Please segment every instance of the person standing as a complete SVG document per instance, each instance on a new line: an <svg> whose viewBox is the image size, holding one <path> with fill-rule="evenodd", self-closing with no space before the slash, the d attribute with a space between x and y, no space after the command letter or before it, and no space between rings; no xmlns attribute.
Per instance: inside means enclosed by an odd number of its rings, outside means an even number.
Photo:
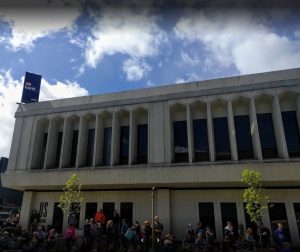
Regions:
<svg viewBox="0 0 300 252"><path fill-rule="evenodd" d="M148 220L146 220L145 219L144 224L142 227L142 231L141 236L142 234L142 238L141 240L143 244L143 248L144 252L149 252L149 251L151 244L151 239L152 229Z"/></svg>
<svg viewBox="0 0 300 252"><path fill-rule="evenodd" d="M286 232L285 232L283 228L283 224L282 223L278 223L278 227L275 231L275 238L276 246L277 244L278 248L282 248L284 244L284 243L288 241Z"/></svg>
<svg viewBox="0 0 300 252"><path fill-rule="evenodd" d="M102 209L98 209L100 210L96 212L94 219L97 224L98 222L102 224L103 225L105 224L106 218L106 217Z"/></svg>
<svg viewBox="0 0 300 252"><path fill-rule="evenodd" d="M73 224L69 224L69 225L66 232L65 237L66 242L67 246L68 252L71 252L73 247L75 244L75 228Z"/></svg>

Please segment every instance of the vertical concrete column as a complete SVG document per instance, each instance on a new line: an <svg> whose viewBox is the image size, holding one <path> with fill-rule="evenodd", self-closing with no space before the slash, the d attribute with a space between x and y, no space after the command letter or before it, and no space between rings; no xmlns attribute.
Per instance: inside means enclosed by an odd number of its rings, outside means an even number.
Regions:
<svg viewBox="0 0 300 252"><path fill-rule="evenodd" d="M112 132L111 155L111 165L115 165L119 163L119 158L120 144L120 132L119 119L117 113L118 112L113 112L112 123Z"/></svg>
<svg viewBox="0 0 300 252"><path fill-rule="evenodd" d="M104 134L103 119L101 115L97 115L96 117L95 132L94 152L93 161L93 167L98 166L102 164L103 156L103 138Z"/></svg>
<svg viewBox="0 0 300 252"><path fill-rule="evenodd" d="M254 155L256 159L261 160L263 160L261 147L259 134L257 120L256 112L255 101L253 97L251 97L250 102L249 111L250 123L250 127L252 139Z"/></svg>
<svg viewBox="0 0 300 252"><path fill-rule="evenodd" d="M166 101L165 106L165 124L164 131L166 147L166 162L169 163L173 163L174 161L174 132L172 120L171 110L170 106Z"/></svg>
<svg viewBox="0 0 300 252"><path fill-rule="evenodd" d="M50 168L54 165L53 162L55 159L56 150L57 142L56 127L55 123L53 119L51 119L49 125L48 135L47 144L46 150L44 167L45 169Z"/></svg>
<svg viewBox="0 0 300 252"><path fill-rule="evenodd" d="M149 158L148 156L149 163L164 163L165 161L165 149L167 145L166 143L169 142L165 139L167 138L166 134L164 134L165 120L166 120L165 115L165 109L164 102L158 102L156 103L150 103L149 105L148 116L148 148ZM169 132L166 133L169 134Z"/></svg>
<svg viewBox="0 0 300 252"><path fill-rule="evenodd" d="M35 198L35 192L30 191L26 191L23 193L23 197L21 211L20 220L19 222L22 227L26 229L29 229L29 223L32 210L32 206L34 202Z"/></svg>
<svg viewBox="0 0 300 252"><path fill-rule="evenodd" d="M193 128L193 124L191 112L190 104L187 103L186 106L187 121L187 125L188 143L188 147L189 161L191 164L194 160L194 139Z"/></svg>
<svg viewBox="0 0 300 252"><path fill-rule="evenodd" d="M157 212L155 215L159 216L161 222L163 223L164 227L163 236L170 232L171 230L171 213L170 206L171 200L170 189L158 189L157 192Z"/></svg>
<svg viewBox="0 0 300 252"><path fill-rule="evenodd" d="M73 129L72 124L71 118L66 118L64 122L63 131L62 147L60 161L60 167L66 167L70 165L71 152L72 142Z"/></svg>
<svg viewBox="0 0 300 252"><path fill-rule="evenodd" d="M130 112L129 125L129 165L135 164L137 161L137 129L136 120L136 116L135 112L131 110Z"/></svg>
<svg viewBox="0 0 300 252"><path fill-rule="evenodd" d="M273 123L275 134L277 148L278 152L278 156L281 158L287 159L289 158L286 141L285 136L282 119L280 105L278 95L275 95L273 99L272 108L272 113Z"/></svg>
<svg viewBox="0 0 300 252"><path fill-rule="evenodd" d="M232 102L230 99L227 104L227 114L228 124L229 136L231 152L231 158L232 160L236 161L238 160L238 156L236 138L235 129L234 118L233 113Z"/></svg>
<svg viewBox="0 0 300 252"><path fill-rule="evenodd" d="M215 161L215 148L214 139L213 126L213 122L211 110L211 105L209 101L207 103L207 123L208 139L209 149L210 161Z"/></svg>
<svg viewBox="0 0 300 252"><path fill-rule="evenodd" d="M77 152L76 159L76 163L75 167L82 167L86 166L87 151L88 137L88 122L84 115L83 114L80 118L79 124L78 141Z"/></svg>

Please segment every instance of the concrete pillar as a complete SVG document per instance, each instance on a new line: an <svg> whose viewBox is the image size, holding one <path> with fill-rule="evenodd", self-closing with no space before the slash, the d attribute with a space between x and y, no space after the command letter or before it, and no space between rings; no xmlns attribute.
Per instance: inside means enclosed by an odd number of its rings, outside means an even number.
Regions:
<svg viewBox="0 0 300 252"><path fill-rule="evenodd" d="M223 231L222 222L221 209L219 200L216 200L214 203L214 210L215 222L215 226L216 240L218 241L222 241L223 239ZM216 195L218 197L216 192L215 196Z"/></svg>
<svg viewBox="0 0 300 252"><path fill-rule="evenodd" d="M99 166L102 164L103 156L103 145L104 129L103 124L104 122L102 117L100 116L102 115L98 115L96 116L95 133L94 151L93 162L93 166Z"/></svg>
<svg viewBox="0 0 300 252"><path fill-rule="evenodd" d="M211 105L209 101L207 104L207 123L208 139L209 149L210 161L215 161L215 146L214 139L213 124L213 120L211 110Z"/></svg>
<svg viewBox="0 0 300 252"><path fill-rule="evenodd" d="M136 116L135 112L131 110L130 112L129 125L129 165L135 164L137 161L137 129L136 120Z"/></svg>
<svg viewBox="0 0 300 252"><path fill-rule="evenodd" d="M261 147L259 134L257 120L256 112L255 101L253 97L251 97L250 102L249 110L250 126L251 133L253 146L254 156L256 159L261 160L263 160Z"/></svg>
<svg viewBox="0 0 300 252"><path fill-rule="evenodd" d="M30 227L29 228L30 222L30 218L32 211L32 207L34 203L35 197L35 192L30 191L26 191L23 193L23 197L21 211L19 224L24 228L28 230Z"/></svg>
<svg viewBox="0 0 300 252"><path fill-rule="evenodd" d="M164 236L171 231L171 213L170 206L171 196L170 189L158 189L157 192L157 211L155 215L159 216L161 222L163 223L164 227L163 236Z"/></svg>
<svg viewBox="0 0 300 252"><path fill-rule="evenodd" d="M149 130L148 137L148 153L148 157L149 163L157 164L158 163L164 163L165 161L165 149L168 142L166 139L167 139L167 135L165 135L170 133L168 132L164 133L165 128L164 130L165 125L164 123L166 119L165 116L165 111L164 104L165 103L162 102L158 103L150 103L149 105L148 116L148 132Z"/></svg>
<svg viewBox="0 0 300 252"><path fill-rule="evenodd" d="M169 163L173 163L174 161L174 131L172 118L170 106L168 103L165 103L165 121L164 134L166 138L165 140L166 154L166 162Z"/></svg>
<svg viewBox="0 0 300 252"><path fill-rule="evenodd" d="M51 119L49 124L49 128L48 135L46 151L45 158L45 163L44 168L54 168L56 150L57 144L57 127L54 120L52 119Z"/></svg>
<svg viewBox="0 0 300 252"><path fill-rule="evenodd" d="M79 123L78 142L77 148L76 163L75 167L82 167L86 166L87 151L88 137L88 122L86 117L82 116L81 115Z"/></svg>
<svg viewBox="0 0 300 252"><path fill-rule="evenodd" d="M272 108L272 112L273 124L276 141L278 156L281 158L287 159L289 158L286 141L285 136L282 119L281 112L278 95L275 95L273 99Z"/></svg>
<svg viewBox="0 0 300 252"><path fill-rule="evenodd" d="M63 131L62 147L60 161L60 167L68 167L70 164L71 152L72 142L73 130L71 118L66 118L64 122Z"/></svg>
<svg viewBox="0 0 300 252"><path fill-rule="evenodd" d="M119 162L120 142L120 130L119 119L116 111L113 113L112 122L112 132L111 155L111 165L117 165Z"/></svg>
<svg viewBox="0 0 300 252"><path fill-rule="evenodd" d="M228 124L229 136L231 152L231 159L235 161L239 160L238 159L238 156L236 139L235 128L233 112L232 106L232 102L230 99L227 104L227 114Z"/></svg>
<svg viewBox="0 0 300 252"><path fill-rule="evenodd" d="M194 141L193 126L193 122L191 112L190 104L188 104L186 105L187 123L187 128L188 142L188 146L189 162L191 163L193 162L195 158L194 157Z"/></svg>

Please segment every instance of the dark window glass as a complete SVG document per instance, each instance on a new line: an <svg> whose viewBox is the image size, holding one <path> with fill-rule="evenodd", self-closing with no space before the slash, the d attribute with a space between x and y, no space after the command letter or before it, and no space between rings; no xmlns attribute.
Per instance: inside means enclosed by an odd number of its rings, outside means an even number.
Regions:
<svg viewBox="0 0 300 252"><path fill-rule="evenodd" d="M174 129L174 161L177 162L188 162L188 149L187 130L187 122L185 121L177 121L173 123Z"/></svg>
<svg viewBox="0 0 300 252"><path fill-rule="evenodd" d="M120 131L120 151L119 164L128 164L129 152L129 126L121 126Z"/></svg>
<svg viewBox="0 0 300 252"><path fill-rule="evenodd" d="M146 124L142 124L144 125L138 125L137 128L137 163L141 164L143 163L147 163L148 161L148 125Z"/></svg>
<svg viewBox="0 0 300 252"><path fill-rule="evenodd" d="M254 158L252 140L250 128L250 124L249 117L248 115L243 115L239 116L234 116L235 129L238 154L239 159L250 159Z"/></svg>
<svg viewBox="0 0 300 252"><path fill-rule="evenodd" d="M58 207L59 203L57 202L55 203L54 204L54 209L52 221L52 226L58 233L62 233L63 219L63 213L62 209Z"/></svg>
<svg viewBox="0 0 300 252"><path fill-rule="evenodd" d="M266 113L262 114L257 114L257 118L259 133L261 146L263 158L275 158L278 156L277 151L276 141L274 131L272 118L272 114L270 113Z"/></svg>
<svg viewBox="0 0 300 252"><path fill-rule="evenodd" d="M300 203L294 203L294 208L296 220L296 222L298 230L298 235L300 239Z"/></svg>
<svg viewBox="0 0 300 252"><path fill-rule="evenodd" d="M207 131L207 120L205 119L196 119L198 120L193 120L193 125L194 141L195 161L206 161L210 159L209 156L208 134Z"/></svg>
<svg viewBox="0 0 300 252"><path fill-rule="evenodd" d="M216 156L216 160L230 160L231 158L230 144L229 139L228 126L227 117L221 117L217 118L213 118L214 132L215 144Z"/></svg>
<svg viewBox="0 0 300 252"><path fill-rule="evenodd" d="M63 136L63 132L58 132L58 137L57 144L56 153L55 164L55 168L58 168L59 166L60 158L61 154L62 140Z"/></svg>
<svg viewBox="0 0 300 252"><path fill-rule="evenodd" d="M103 211L105 215L106 219L106 223L109 220L113 220L114 213L115 207L115 203L113 202L103 202Z"/></svg>
<svg viewBox="0 0 300 252"><path fill-rule="evenodd" d="M97 203L93 202L88 202L90 203L86 203L86 206L85 219L95 218L94 217L97 211Z"/></svg>
<svg viewBox="0 0 300 252"><path fill-rule="evenodd" d="M112 128L110 127L106 128L104 128L104 132L103 149L103 165L110 165L111 153L111 146Z"/></svg>
<svg viewBox="0 0 300 252"><path fill-rule="evenodd" d="M42 147L41 156L40 169L43 169L45 158L47 143L48 133L46 133L48 132L44 133L43 138L43 143Z"/></svg>
<svg viewBox="0 0 300 252"><path fill-rule="evenodd" d="M92 166L93 162L94 150L95 131L95 129L89 129L88 134L87 152L87 156L86 165L88 166Z"/></svg>
<svg viewBox="0 0 300 252"><path fill-rule="evenodd" d="M78 203L72 203L71 205L71 209L72 215L71 213L68 219L68 224L73 224L75 228L79 228L80 212L80 205L78 208ZM76 210L78 211L75 211Z"/></svg>
<svg viewBox="0 0 300 252"><path fill-rule="evenodd" d="M284 230L287 236L287 240L290 241L289 225L288 224L287 215L285 205L285 203L269 203L268 205L269 211L269 215L272 229L273 239L274 237L275 231L277 228L278 223L282 223L284 228Z"/></svg>
<svg viewBox="0 0 300 252"><path fill-rule="evenodd" d="M133 209L133 203L131 202L121 202L120 205L120 214L121 220L124 219L126 219L127 223L131 224L132 223Z"/></svg>
<svg viewBox="0 0 300 252"><path fill-rule="evenodd" d="M202 203L199 203L199 219L202 223L204 227L209 226L215 231L215 220L214 211L214 207L213 203L207 203L209 202L204 203L200 202Z"/></svg>
<svg viewBox="0 0 300 252"><path fill-rule="evenodd" d="M70 166L73 167L75 166L77 153L78 137L78 130L74 130L73 133L72 140L71 155L71 159Z"/></svg>
<svg viewBox="0 0 300 252"><path fill-rule="evenodd" d="M282 112L282 118L284 129L287 146L290 158L291 157L295 157L300 156L300 137L297 119L295 111L285 111L287 112Z"/></svg>
<svg viewBox="0 0 300 252"><path fill-rule="evenodd" d="M250 217L248 213L247 212L246 207L246 203L243 203L244 213L246 225L246 227L243 227L245 232L248 227L252 228L254 238L258 241L259 237L257 235L257 225L253 222L252 222Z"/></svg>
<svg viewBox="0 0 300 252"><path fill-rule="evenodd" d="M221 210L222 222L223 232L226 225L227 225L227 221L229 221L232 223L233 227L233 231L235 235L237 235L238 227L237 211L236 207L236 203L221 203Z"/></svg>

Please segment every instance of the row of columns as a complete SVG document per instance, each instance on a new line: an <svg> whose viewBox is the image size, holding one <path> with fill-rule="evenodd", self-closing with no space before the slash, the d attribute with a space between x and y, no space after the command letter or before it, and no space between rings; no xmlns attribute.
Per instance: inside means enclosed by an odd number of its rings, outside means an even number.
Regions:
<svg viewBox="0 0 300 252"><path fill-rule="evenodd" d="M272 102L272 114L274 131L275 135L278 154L278 157L284 159L288 159L289 157L285 136L281 113L281 110L278 96L275 95ZM256 108L255 100L252 96L249 100L249 117L253 148L254 156L256 160L262 160L263 158L258 128ZM227 104L227 116L231 154L231 159L235 161L239 159L236 139L234 117L232 101L228 99ZM216 159L213 120L211 102L206 102L206 113L208 136L208 140L210 161L215 161ZM191 107L191 103L186 103L186 108L187 132L188 138L188 154L190 163L195 161L194 141L193 122ZM173 124L170 106L169 109L169 118L168 116L170 132L170 162L174 162L174 143ZM298 109L300 106L300 102L297 98L297 107L296 111L297 115L298 127L300 126L300 110Z"/></svg>
<svg viewBox="0 0 300 252"><path fill-rule="evenodd" d="M36 127L37 129L34 138L34 144L36 151L33 151L30 166L31 168L36 167L37 169L38 159L41 155L41 140L45 132L48 132L46 152L43 167L38 167L39 169L60 168L66 168L70 167L73 132L73 131L78 129L78 142L77 146L75 168L86 166L87 158L88 136L89 129L95 129L92 167L101 166L103 161L103 147L105 117L100 115L102 114L89 116L84 114L79 117L74 115L59 119L55 118L51 118L49 123L45 130L45 131L38 130L38 123ZM110 152L110 165L118 165L120 152L120 126L120 117L117 110L116 112L112 112L110 128L112 128ZM137 124L135 111L131 110L129 113L129 159L128 164L131 165L137 163ZM62 125L63 134L62 139L59 167L54 167L57 153L58 134Z"/></svg>

